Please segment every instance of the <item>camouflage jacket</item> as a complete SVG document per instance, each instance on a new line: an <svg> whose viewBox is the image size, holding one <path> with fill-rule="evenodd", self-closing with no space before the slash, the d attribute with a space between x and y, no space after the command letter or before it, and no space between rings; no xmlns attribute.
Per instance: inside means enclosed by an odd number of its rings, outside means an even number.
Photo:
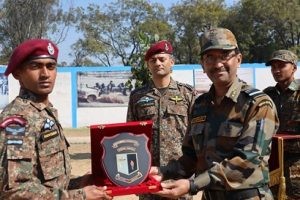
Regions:
<svg viewBox="0 0 300 200"><path fill-rule="evenodd" d="M264 90L265 93L269 95L274 102L276 106L279 118L280 124L278 132L287 132L293 134L300 134L300 80L294 80L285 91L281 91L281 90L278 85L278 84L274 87L269 87Z"/></svg>
<svg viewBox="0 0 300 200"><path fill-rule="evenodd" d="M151 150L153 159L153 164L157 166L167 164L168 161L172 159L176 159L182 155L181 148L182 143L187 127L189 114L196 96L194 89L189 85L177 82L172 79L165 93L161 94L158 89L156 89L153 82L141 88L135 90L131 93L129 103L127 115L127 121L153 120L153 130Z"/></svg>
<svg viewBox="0 0 300 200"><path fill-rule="evenodd" d="M189 134L186 135L183 145L183 156L175 163L171 163L165 167L160 167L165 178L175 178L179 176L188 177L195 172L195 177L194 182L198 190L204 190L209 189L230 191L233 190L265 186L269 181L268 161L270 154L271 140L278 127L278 119L275 107L271 99L266 95L256 89L252 88L240 80L236 79L229 89L221 103L218 105L213 102L214 96L214 86L206 93L197 98L193 107L192 116L189 126ZM261 194L268 199L272 199L272 194Z"/></svg>
<svg viewBox="0 0 300 200"><path fill-rule="evenodd" d="M0 161L1 165L0 172L0 199L85 199L85 195L82 189L67 190L70 185L70 177L71 169L69 153L67 149L69 145L62 131L62 128L57 118L57 111L52 105L47 107L41 103L35 103L35 96L28 91L21 89L18 97L4 108L0 116Z"/></svg>

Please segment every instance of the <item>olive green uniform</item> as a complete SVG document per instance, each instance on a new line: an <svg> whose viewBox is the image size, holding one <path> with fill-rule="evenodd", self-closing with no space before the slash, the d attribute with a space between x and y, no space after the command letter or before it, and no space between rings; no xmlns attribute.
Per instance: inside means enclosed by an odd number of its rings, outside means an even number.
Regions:
<svg viewBox="0 0 300 200"><path fill-rule="evenodd" d="M274 199L268 187L269 175L268 163L272 138L278 127L278 119L275 107L271 99L263 93L236 78L234 82L230 87L224 98L219 105L214 103L214 86L206 93L197 98L193 107L192 116L189 126L189 134L186 135L183 145L183 155L178 161L170 162L168 166L161 167L164 179L182 177L187 178L195 173L195 177L191 189L194 191L204 190L204 199L218 200L253 199Z"/></svg>
<svg viewBox="0 0 300 200"><path fill-rule="evenodd" d="M293 80L285 91L282 91L278 85L278 84L274 87L269 87L264 90L265 93L269 95L274 102L276 106L278 113L280 124L278 133L292 134L290 135L300 134L300 80ZM287 195L292 198L293 197L296 199L300 199L300 142L299 138L294 140L285 140L284 144L285 154L285 162L284 160L286 184Z"/></svg>
<svg viewBox="0 0 300 200"><path fill-rule="evenodd" d="M188 119L196 94L192 86L175 81L171 79L169 87L160 91L155 87L153 81L148 85L137 89L132 92L130 96L129 105L127 115L127 121L153 120L153 131L151 148L152 158L152 164L156 166L165 165L167 164L169 160L176 159L182 155L181 147L183 139L186 133L188 123ZM164 199L157 196L156 199ZM155 198L153 195L151 199Z"/></svg>

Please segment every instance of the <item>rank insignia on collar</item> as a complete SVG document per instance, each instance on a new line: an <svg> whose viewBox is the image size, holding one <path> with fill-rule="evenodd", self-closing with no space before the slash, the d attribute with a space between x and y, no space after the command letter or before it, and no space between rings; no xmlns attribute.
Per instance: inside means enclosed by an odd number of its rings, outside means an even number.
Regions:
<svg viewBox="0 0 300 200"><path fill-rule="evenodd" d="M181 101L183 100L183 98L179 96L175 95L177 96L171 97L170 96L170 100L175 101L176 104Z"/></svg>
<svg viewBox="0 0 300 200"><path fill-rule="evenodd" d="M42 128L43 131L47 130L51 130L55 123L54 121L50 119L46 119L44 123L44 126Z"/></svg>

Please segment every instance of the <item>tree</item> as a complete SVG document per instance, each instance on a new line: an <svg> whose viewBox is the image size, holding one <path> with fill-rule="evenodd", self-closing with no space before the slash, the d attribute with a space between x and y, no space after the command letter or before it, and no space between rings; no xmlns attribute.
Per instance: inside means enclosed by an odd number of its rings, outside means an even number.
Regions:
<svg viewBox="0 0 300 200"><path fill-rule="evenodd" d="M218 0L214 1L208 0L184 0L183 2L172 7L170 13L174 31L176 36L175 41L173 41L174 51L175 58L177 63L187 63L191 64L195 63L199 63L200 46L199 41L199 37L203 31L204 28L208 26L217 26L226 18L227 14L224 4L224 0Z"/></svg>
<svg viewBox="0 0 300 200"><path fill-rule="evenodd" d="M235 34L239 43L240 49L242 50L244 57L244 62L265 62L270 56L273 51L279 49L299 49L300 35L300 6L298 0L241 0L240 4L236 5L235 7L231 8L229 16L224 22L225 26L229 27Z"/></svg>
<svg viewBox="0 0 300 200"><path fill-rule="evenodd" d="M68 29L72 23L76 21L76 20L72 14L72 8L70 8L69 12L64 12L62 8L59 5L59 0L4 0L0 5L1 10L0 15L0 51L1 49L0 57L0 63L6 64L9 56L12 50L19 44L25 40L31 38L40 38L47 37L51 35L50 39L57 43L61 42L65 39Z"/></svg>
<svg viewBox="0 0 300 200"><path fill-rule="evenodd" d="M86 55L98 61L103 66L110 66L117 63L127 66L132 63L131 59L137 54L141 53L141 45L139 39L139 33L142 32L149 35L158 34L163 38L170 37L172 34L171 28L166 21L165 12L164 8L158 4L150 4L145 0L119 0L106 6L101 11L98 5L89 5L87 9L80 8L77 13L81 19L77 27L79 31L83 31L84 39L82 39L82 44L85 44L84 49L88 54Z"/></svg>

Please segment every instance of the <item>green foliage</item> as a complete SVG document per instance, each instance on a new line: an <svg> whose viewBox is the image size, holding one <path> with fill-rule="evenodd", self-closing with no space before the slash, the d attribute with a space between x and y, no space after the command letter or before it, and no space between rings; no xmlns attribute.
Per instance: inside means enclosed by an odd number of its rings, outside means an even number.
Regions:
<svg viewBox="0 0 300 200"><path fill-rule="evenodd" d="M59 4L59 0L5 0L0 2L0 51L0 64L6 64L13 49L19 44L25 40L31 38L39 38L46 37L52 39L54 42L59 43L65 39L68 29L76 19L72 14L72 10L67 11L63 11Z"/></svg>
<svg viewBox="0 0 300 200"><path fill-rule="evenodd" d="M159 38L170 40L174 48L175 64L194 64L199 62L199 54L200 50L199 37L206 26L219 26L229 28L236 35L239 46L243 54L243 62L265 62L274 50L281 49L288 49L294 51L300 58L300 7L299 0L242 0L230 7L226 7L224 0L181 0L167 10L159 3L151 3L147 0L117 0L102 7L92 4L85 8L71 8L66 12L59 4L67 1L54 0L2 0L0 4L0 64L6 64L12 49L18 44L28 38L34 38L47 37L58 43L65 40L68 29L76 23L77 32L83 33L83 37L74 42L70 54L74 58L72 66L110 66L118 64L126 66L133 66L134 76L131 81L137 80L135 84L141 85L149 80L149 74L142 57L150 43L156 40L155 35ZM68 65L64 61L63 66Z"/></svg>
<svg viewBox="0 0 300 200"><path fill-rule="evenodd" d="M152 37L142 32L139 32L139 38L140 50L138 54L133 55L131 60L130 61L132 76L127 82L126 85L130 87L131 89L134 85L136 89L146 84L151 80L151 76L144 59L144 56L146 52L150 47L151 43L155 42L159 40L159 36L158 35L154 35L154 37Z"/></svg>

